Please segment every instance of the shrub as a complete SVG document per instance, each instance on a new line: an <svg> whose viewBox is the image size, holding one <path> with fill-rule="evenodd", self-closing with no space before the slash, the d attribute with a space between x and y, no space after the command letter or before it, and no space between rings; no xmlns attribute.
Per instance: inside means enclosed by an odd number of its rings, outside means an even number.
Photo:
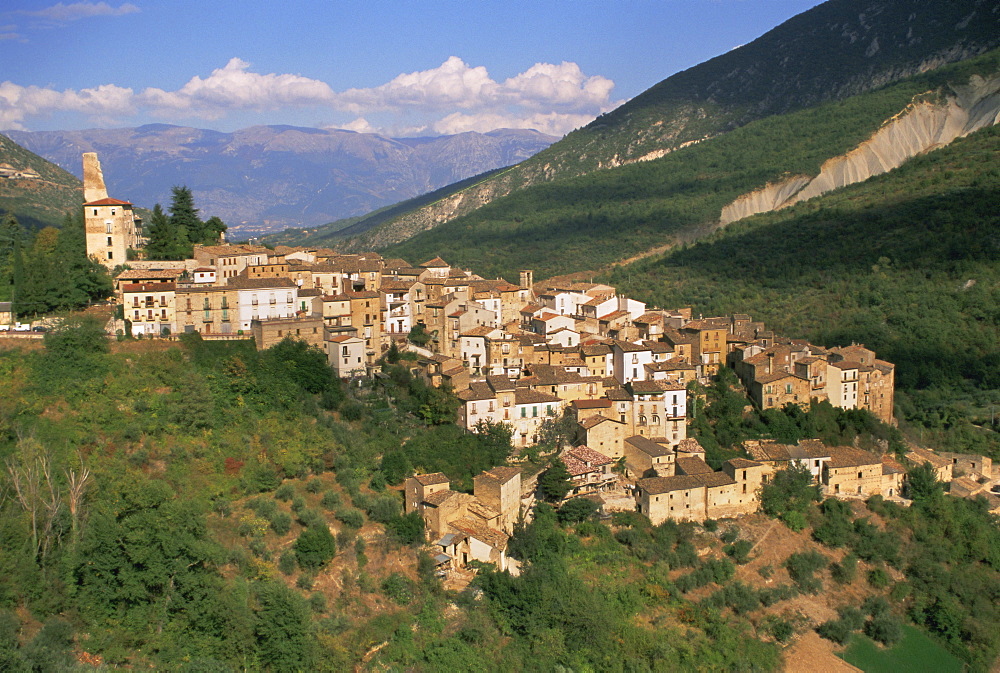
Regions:
<svg viewBox="0 0 1000 673"><path fill-rule="evenodd" d="M383 581L381 587L384 594L389 598L400 605L410 603L414 597L414 590L411 581L399 573L393 573Z"/></svg>
<svg viewBox="0 0 1000 673"><path fill-rule="evenodd" d="M320 502L321 506L325 509L332 511L342 503L342 499L339 493L332 491L328 491L323 494Z"/></svg>
<svg viewBox="0 0 1000 673"><path fill-rule="evenodd" d="M408 545L415 544L423 541L424 537L424 522L420 512L410 512L412 513L394 517L385 523L386 528L400 543Z"/></svg>
<svg viewBox="0 0 1000 673"><path fill-rule="evenodd" d="M295 571L297 564L295 552L291 550L285 552L279 557L278 568L284 575L290 575Z"/></svg>
<svg viewBox="0 0 1000 673"><path fill-rule="evenodd" d="M308 481L305 487L305 489L308 493L315 494L320 492L323 488L323 482L318 478L313 478Z"/></svg>
<svg viewBox="0 0 1000 673"><path fill-rule="evenodd" d="M595 502L586 498L581 498L577 497L569 500L562 505L557 512L557 518L561 524L571 524L581 522L589 518L596 513L598 506Z"/></svg>
<svg viewBox="0 0 1000 673"><path fill-rule="evenodd" d="M754 545L748 540L738 540L732 544L725 547L724 552L735 560L734 561L741 566L749 561L749 554Z"/></svg>
<svg viewBox="0 0 1000 673"><path fill-rule="evenodd" d="M276 535L280 536L284 536L290 531L292 523L292 518L288 513L282 512L277 512L270 518L270 526Z"/></svg>
<svg viewBox="0 0 1000 673"><path fill-rule="evenodd" d="M790 621L779 618L772 618L768 623L768 631L773 638L777 641L783 643L789 639L794 633L794 628Z"/></svg>
<svg viewBox="0 0 1000 673"><path fill-rule="evenodd" d="M801 591L808 593L816 593L821 590L822 584L813 574L827 565L828 561L827 557L815 551L794 553L789 556L785 564L790 576L796 583Z"/></svg>
<svg viewBox="0 0 1000 673"><path fill-rule="evenodd" d="M315 580L314 576L308 573L303 573L296 579L296 586L300 589L307 591L311 590L313 586Z"/></svg>
<svg viewBox="0 0 1000 673"><path fill-rule="evenodd" d="M902 625L899 619L888 613L884 613L873 617L865 626L864 630L866 635L875 640L889 646L897 642L901 639L903 634Z"/></svg>
<svg viewBox="0 0 1000 673"><path fill-rule="evenodd" d="M736 541L739 535L740 531L737 526L733 525L728 527L726 531L720 536L721 540L725 543L730 544Z"/></svg>
<svg viewBox="0 0 1000 673"><path fill-rule="evenodd" d="M842 620L830 620L818 626L816 630L821 637L841 645L845 644L849 638L852 632Z"/></svg>
<svg viewBox="0 0 1000 673"><path fill-rule="evenodd" d="M314 570L320 568L332 559L336 552L336 543L335 539L326 526L315 526L304 530L294 544L294 549L299 566L306 570Z"/></svg>
<svg viewBox="0 0 1000 673"><path fill-rule="evenodd" d="M832 579L839 584L848 584L854 581L857 574L857 557L852 554L848 554L838 563L833 563L830 567Z"/></svg>
<svg viewBox="0 0 1000 673"><path fill-rule="evenodd" d="M326 597L321 593L315 592L310 595L309 604L313 612L322 613L326 611Z"/></svg>
<svg viewBox="0 0 1000 673"><path fill-rule="evenodd" d="M350 527L356 529L362 527L364 523L364 516L359 510L351 508L344 508L346 509L337 510L334 515L337 520Z"/></svg>
<svg viewBox="0 0 1000 673"><path fill-rule="evenodd" d="M704 529L708 532L715 532L718 528L718 522L713 519L706 519L703 524Z"/></svg>
<svg viewBox="0 0 1000 673"><path fill-rule="evenodd" d="M881 568L875 568L870 570L867 576L868 583L875 588L886 588L891 582L891 578L885 569Z"/></svg>

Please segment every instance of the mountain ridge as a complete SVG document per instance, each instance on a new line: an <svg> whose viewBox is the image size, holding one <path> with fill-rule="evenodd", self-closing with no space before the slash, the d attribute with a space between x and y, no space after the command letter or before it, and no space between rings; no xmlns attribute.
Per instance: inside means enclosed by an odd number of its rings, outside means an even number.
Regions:
<svg viewBox="0 0 1000 673"><path fill-rule="evenodd" d="M751 42L670 77L498 177L457 193L450 203L427 206L382 225L382 231L362 238L350 248L398 243L415 234L467 214L506 195L540 183L569 178L658 157L743 126L752 121L875 90L902 79L981 54L1000 45L1000 3L995 0L964 0L932 6L919 0L831 0L794 17Z"/></svg>
<svg viewBox="0 0 1000 673"><path fill-rule="evenodd" d="M110 192L142 206L169 203L171 186L183 184L191 188L204 215L219 215L235 234L254 235L293 226L306 228L370 212L499 167L517 163L557 139L534 131L501 129L484 134L471 132L444 137L394 138L339 129L320 129L282 125L257 125L229 133L167 124L151 124L133 128L38 132L9 131L6 135L22 146L77 174L80 170L80 154L91 151L99 153Z"/></svg>

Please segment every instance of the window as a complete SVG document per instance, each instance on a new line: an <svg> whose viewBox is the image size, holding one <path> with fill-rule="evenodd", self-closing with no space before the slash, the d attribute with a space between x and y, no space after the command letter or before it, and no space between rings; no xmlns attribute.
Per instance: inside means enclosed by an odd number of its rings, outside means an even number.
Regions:
<svg viewBox="0 0 1000 673"><path fill-rule="evenodd" d="M109 247L113 245L111 236L108 236L107 239L107 246Z"/></svg>
<svg viewBox="0 0 1000 673"><path fill-rule="evenodd" d="M113 253L112 251L108 251L107 256L108 260L113 259Z"/></svg>

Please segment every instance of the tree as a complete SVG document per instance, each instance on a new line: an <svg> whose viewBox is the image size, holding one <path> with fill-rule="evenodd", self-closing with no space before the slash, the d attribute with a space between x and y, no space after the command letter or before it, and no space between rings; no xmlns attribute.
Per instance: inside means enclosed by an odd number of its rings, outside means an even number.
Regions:
<svg viewBox="0 0 1000 673"><path fill-rule="evenodd" d="M781 518L792 527L798 529L805 525L804 514L810 503L820 499L819 488L812 483L812 476L808 468L794 461L788 468L777 472L772 480L761 488L761 507L768 515Z"/></svg>
<svg viewBox="0 0 1000 673"><path fill-rule="evenodd" d="M555 503L561 501L566 495L571 490L572 486L567 468L561 459L555 458L549 468L542 472L538 479L538 485L543 497L546 501Z"/></svg>
<svg viewBox="0 0 1000 673"><path fill-rule="evenodd" d="M178 259L184 259L188 248L188 240L185 232L180 232L173 220L164 213L162 207L158 203L154 205L149 227L149 241L146 247L147 256L151 259L165 260Z"/></svg>
<svg viewBox="0 0 1000 673"><path fill-rule="evenodd" d="M269 670L280 671L310 670L312 661L312 655L309 639L310 609L306 600L283 584L275 581L260 582L253 588L257 604L255 629L262 662Z"/></svg>
<svg viewBox="0 0 1000 673"><path fill-rule="evenodd" d="M195 206L192 192L187 186L173 186L172 191L172 201L169 210L171 223L179 237L183 234L187 241L202 243L204 238L204 224L198 217L198 210Z"/></svg>
<svg viewBox="0 0 1000 673"><path fill-rule="evenodd" d="M306 570L314 570L320 568L332 559L336 552L336 541L326 524L310 526L302 532L294 544L294 548L299 565Z"/></svg>

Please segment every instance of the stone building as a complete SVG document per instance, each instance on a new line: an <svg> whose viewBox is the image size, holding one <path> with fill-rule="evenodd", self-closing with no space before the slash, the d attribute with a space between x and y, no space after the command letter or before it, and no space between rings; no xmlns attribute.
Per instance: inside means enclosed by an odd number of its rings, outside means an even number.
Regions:
<svg viewBox="0 0 1000 673"><path fill-rule="evenodd" d="M111 198L108 195L99 161L96 153L83 153L84 188L84 219L87 254L109 269L126 263L129 249L138 250L144 246L145 240L142 235L142 220L135 215L131 203Z"/></svg>

